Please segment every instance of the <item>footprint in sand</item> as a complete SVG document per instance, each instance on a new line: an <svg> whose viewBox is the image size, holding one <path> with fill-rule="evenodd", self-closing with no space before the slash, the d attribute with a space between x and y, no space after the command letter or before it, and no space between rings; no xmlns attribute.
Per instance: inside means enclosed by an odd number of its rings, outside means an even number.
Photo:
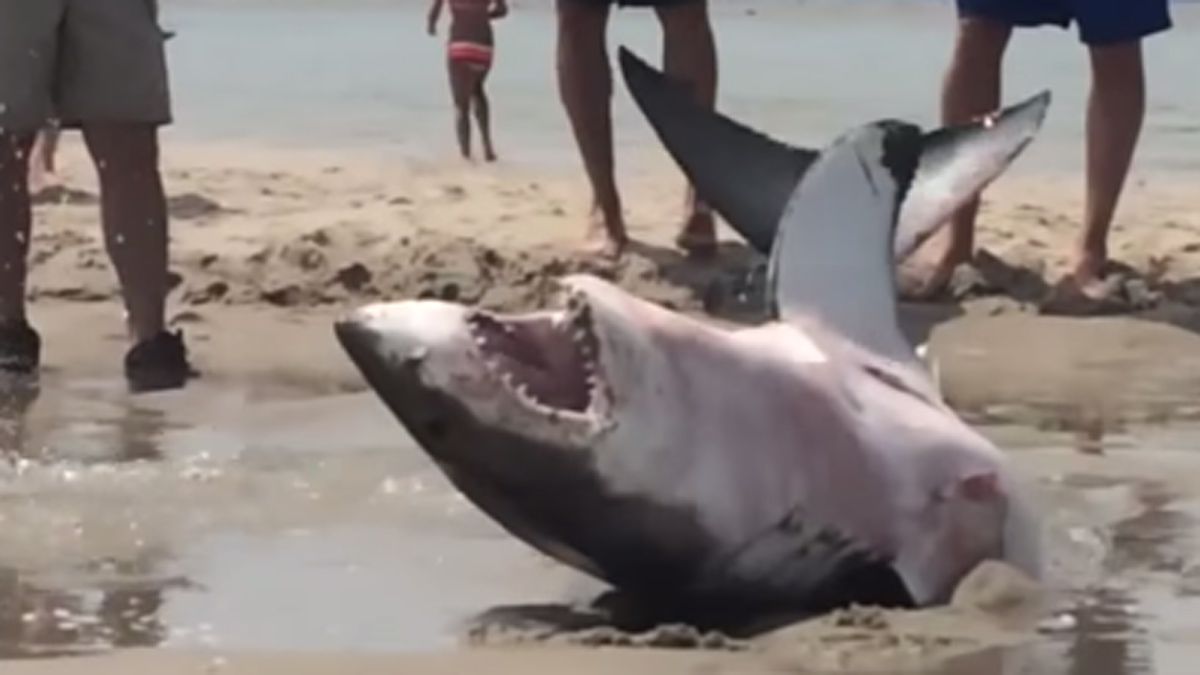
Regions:
<svg viewBox="0 0 1200 675"><path fill-rule="evenodd" d="M219 281L213 281L200 288L190 288L183 294L182 301L187 304L192 305L200 305L220 301L226 297L230 291L230 287L227 282L218 280Z"/></svg>
<svg viewBox="0 0 1200 675"><path fill-rule="evenodd" d="M197 312L192 310L185 310L176 314L169 323L172 325L192 324L196 324L204 322L204 316Z"/></svg>
<svg viewBox="0 0 1200 675"><path fill-rule="evenodd" d="M30 197L31 205L75 205L79 206L94 205L100 202L97 195L91 192L60 185L43 187Z"/></svg>
<svg viewBox="0 0 1200 675"><path fill-rule="evenodd" d="M310 243L320 247L327 247L332 243L332 239L328 231L324 229L318 229L302 236L299 241Z"/></svg>
<svg viewBox="0 0 1200 675"><path fill-rule="evenodd" d="M365 265L360 262L355 262L338 270L333 278L333 282L339 284L347 290L351 292L356 292L360 291L368 285L373 280L373 275L369 269Z"/></svg>
<svg viewBox="0 0 1200 675"><path fill-rule="evenodd" d="M217 202L200 194L189 192L168 198L168 212L171 218L177 220L190 220L230 212Z"/></svg>

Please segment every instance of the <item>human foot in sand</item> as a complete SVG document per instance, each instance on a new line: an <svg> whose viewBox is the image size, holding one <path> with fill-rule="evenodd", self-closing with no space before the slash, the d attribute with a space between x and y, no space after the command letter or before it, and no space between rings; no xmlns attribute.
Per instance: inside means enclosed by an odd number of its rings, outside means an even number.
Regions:
<svg viewBox="0 0 1200 675"><path fill-rule="evenodd" d="M597 205L593 207L582 251L585 255L593 255L616 260L621 257L630 242L619 205L614 209L604 209Z"/></svg>
<svg viewBox="0 0 1200 675"><path fill-rule="evenodd" d="M1125 275L1119 273L1108 261L1105 251L1081 249L1076 255L1069 272L1052 287L1040 307L1042 313L1069 315L1092 315L1122 313L1133 309L1124 292Z"/></svg>
<svg viewBox="0 0 1200 675"><path fill-rule="evenodd" d="M1073 274L1068 274L1058 281L1051 289L1039 308L1041 313L1046 314L1073 316L1089 316L1126 313L1132 309L1123 291L1124 281L1118 274L1086 280L1079 279Z"/></svg>
<svg viewBox="0 0 1200 675"><path fill-rule="evenodd" d="M717 252L717 244L714 219L712 213L705 206L698 204L694 204L691 213L683 224L679 233L674 240L677 247L689 255L698 258L713 258Z"/></svg>

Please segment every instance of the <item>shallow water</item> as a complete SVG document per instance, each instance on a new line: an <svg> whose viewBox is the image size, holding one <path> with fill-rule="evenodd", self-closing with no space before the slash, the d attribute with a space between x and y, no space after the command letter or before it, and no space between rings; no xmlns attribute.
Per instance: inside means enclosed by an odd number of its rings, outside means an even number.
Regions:
<svg viewBox="0 0 1200 675"><path fill-rule="evenodd" d="M424 0L163 0L163 23L179 33L169 44L177 122L170 133L186 139L241 141L347 150L369 150L398 158L452 156L453 135L441 40L424 34ZM952 5L940 0L896 0L788 2L777 0L718 0L712 4L720 54L720 106L731 114L776 136L800 143L824 145L851 125L894 115L932 124L937 117L939 85L955 35ZM552 1L516 2L511 17L497 24L497 61L489 81L498 147L506 162L576 166L578 158L555 87ZM1088 77L1087 57L1074 32L1050 28L1018 32L1006 60L1006 95L1010 102L1049 87L1056 98L1043 135L1014 171L1077 171L1083 166L1082 136ZM1200 90L1193 86L1195 63L1200 62L1200 4L1174 3L1175 29L1145 43L1150 83L1149 111L1139 155L1139 171L1200 171ZM622 163L662 157L648 127L619 83L615 91L617 139ZM614 16L609 48L623 43L656 62L659 49L658 23L644 11L623 11Z"/></svg>
<svg viewBox="0 0 1200 675"><path fill-rule="evenodd" d="M371 395L313 396L294 390L258 390L200 383L186 391L131 399L114 381L57 381L51 376L36 399L8 397L2 446L21 450L0 468L0 657L15 657L123 646L409 651L459 645L465 621L496 605L562 601L589 584L515 542L456 494ZM1193 563L1200 508L1198 427L1150 428L1124 432L1080 453L1069 435L998 426L987 429L1046 490L1054 576L1060 582L1061 630L1028 647L991 654L979 673L1037 665L1031 672L1106 674L1186 672L1200 649L1200 568Z"/></svg>
<svg viewBox="0 0 1200 675"><path fill-rule="evenodd" d="M452 623L481 605L552 597L554 573L472 509L412 447L382 407L366 396L289 400L274 393L204 387L133 401L111 382L49 383L27 413L23 457L0 467L0 635L0 653L65 650L113 642L182 647L212 644L230 647L388 649L432 648L452 644L458 633ZM9 423L7 448L16 434Z"/></svg>

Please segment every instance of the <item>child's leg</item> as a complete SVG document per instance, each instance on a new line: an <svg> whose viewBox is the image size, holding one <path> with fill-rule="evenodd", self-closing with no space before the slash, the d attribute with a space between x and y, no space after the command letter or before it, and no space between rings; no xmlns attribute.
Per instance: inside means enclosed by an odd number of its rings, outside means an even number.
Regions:
<svg viewBox="0 0 1200 675"><path fill-rule="evenodd" d="M461 61L449 60L448 65L452 97L456 111L456 132L462 158L470 159L471 155L470 122L470 108L473 95L475 77L468 64Z"/></svg>
<svg viewBox="0 0 1200 675"><path fill-rule="evenodd" d="M474 97L474 111L484 147L485 159L490 162L497 159L492 140L490 125L490 106L485 89L486 72L481 72L477 81Z"/></svg>

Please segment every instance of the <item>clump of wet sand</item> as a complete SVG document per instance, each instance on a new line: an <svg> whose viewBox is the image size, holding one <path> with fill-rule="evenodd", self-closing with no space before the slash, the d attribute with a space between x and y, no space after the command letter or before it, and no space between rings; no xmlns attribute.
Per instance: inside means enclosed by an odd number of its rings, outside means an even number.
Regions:
<svg viewBox="0 0 1200 675"><path fill-rule="evenodd" d="M890 672L927 671L969 656L1032 638L1047 607L1043 588L1020 572L1000 562L987 561L962 580L949 605L919 610L901 610L867 606L852 606L742 638L734 638L719 630L703 629L684 623L664 623L645 630L629 631L607 624L602 614L571 612L537 612L523 617L519 611L485 615L471 625L464 640L475 647L550 646L645 648L746 652L758 660L784 672Z"/></svg>
<svg viewBox="0 0 1200 675"><path fill-rule="evenodd" d="M608 647L745 651L751 647L749 642L733 638L717 631L703 631L695 627L684 624L666 624L641 632L628 632L612 626L599 626L576 630L561 630L548 625L519 627L487 624L482 624L472 628L468 634L467 643L473 646L566 645L580 647Z"/></svg>

